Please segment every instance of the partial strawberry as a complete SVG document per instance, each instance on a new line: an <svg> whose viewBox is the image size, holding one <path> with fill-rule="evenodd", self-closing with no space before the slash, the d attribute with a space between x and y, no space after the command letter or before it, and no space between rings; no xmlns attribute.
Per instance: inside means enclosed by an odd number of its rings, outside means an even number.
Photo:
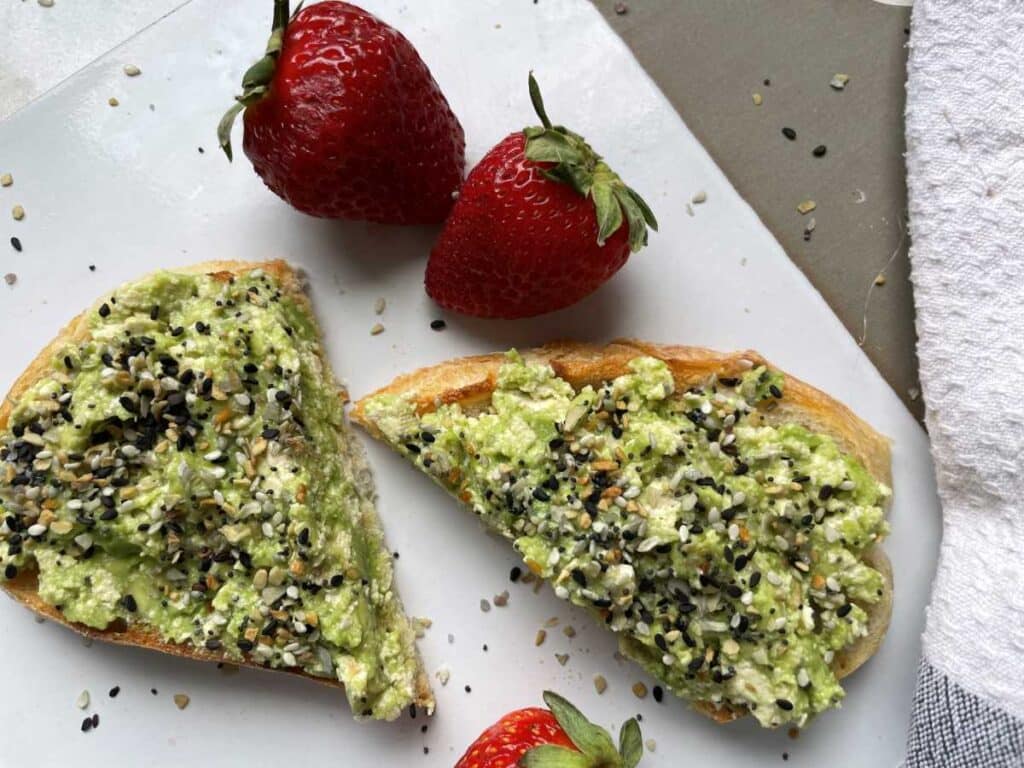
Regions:
<svg viewBox="0 0 1024 768"><path fill-rule="evenodd" d="M533 708L518 710L507 715L481 734L456 764L455 768L608 768L635 768L643 754L642 735L637 721L631 718L621 727L618 750L606 731L588 721L573 705L557 694L547 691L543 697L549 709Z"/></svg>
<svg viewBox="0 0 1024 768"><path fill-rule="evenodd" d="M275 0L272 33L264 56L244 74L241 93L218 127L219 143L231 159L230 133L235 117L244 110L244 151L268 187L296 208L313 216L401 224L441 223L451 207L464 171L464 131L419 54L402 34L359 7L334 0L316 3L290 17L288 0Z"/></svg>
<svg viewBox="0 0 1024 768"><path fill-rule="evenodd" d="M499 318L521 318L549 312L573 304L595 290L623 266L630 254L647 244L648 227L657 230L656 218L642 198L619 178L581 136L561 126L553 126L546 113L536 80L529 74L530 97L542 125L511 134L490 151L470 173L430 257L425 278L427 293L442 307L470 315Z"/></svg>

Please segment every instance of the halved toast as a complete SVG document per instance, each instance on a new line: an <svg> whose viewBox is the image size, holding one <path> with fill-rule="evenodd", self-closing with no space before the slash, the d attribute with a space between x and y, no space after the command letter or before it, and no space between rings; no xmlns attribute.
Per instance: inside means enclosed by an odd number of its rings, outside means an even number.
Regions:
<svg viewBox="0 0 1024 768"><path fill-rule="evenodd" d="M361 446L344 421L344 402L323 351L319 328L298 275L284 262L216 261L158 273L122 286L71 321L18 378L0 407L0 587L36 613L97 639L197 659L285 671L345 689L356 717L394 719L410 704L433 710L432 693L393 581L392 563L375 510L375 491Z"/></svg>
<svg viewBox="0 0 1024 768"><path fill-rule="evenodd" d="M621 650L720 723L754 712L763 725L801 723L842 696L836 680L853 672L876 651L888 627L892 597L892 570L878 543L885 533L891 476L889 442L840 403L799 380L775 370L755 351L723 354L704 349L622 340L603 346L567 342L522 352L521 362L499 353L453 360L405 375L355 404L352 419L389 444L472 508L487 526L513 541L531 569L554 583L559 594L588 609L619 633ZM650 403L680 435L664 435L656 422L648 434L655 458L644 468L644 403ZM628 563L640 585L624 598L607 586L610 563ZM637 540L663 523L663 498L675 496L671 529L682 523L678 538ZM813 677L793 663L794 647L801 663L818 653L826 666ZM725 632L714 623L721 601L736 608ZM776 631L775 607L798 615ZM826 625L834 650L818 644L816 625ZM756 563L780 564L774 573L752 575ZM776 434L786 434L782 455L769 449ZM790 667L766 684L777 658ZM770 690L792 691L793 696L762 700ZM612 597L642 617L623 617ZM826 700L813 699L832 684L839 691ZM660 494L667 476L674 475L673 494ZM751 663L760 643L772 657ZM848 552L829 567L818 559L831 560L841 546ZM644 601L645 589L661 597L655 605ZM777 504L794 519L766 512ZM645 558L659 552L664 561L647 565ZM855 515L864 528L845 527ZM699 617L703 636L692 638ZM598 520L605 526L594 544ZM816 607L807 619L804 602ZM815 468L796 476L800 466Z"/></svg>

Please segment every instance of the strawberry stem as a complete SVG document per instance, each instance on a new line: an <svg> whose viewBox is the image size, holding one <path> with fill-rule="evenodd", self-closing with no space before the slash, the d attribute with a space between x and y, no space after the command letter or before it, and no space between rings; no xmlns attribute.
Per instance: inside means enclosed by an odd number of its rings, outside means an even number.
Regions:
<svg viewBox="0 0 1024 768"><path fill-rule="evenodd" d="M546 112L539 86L531 70L529 73L528 82L529 94L534 108L544 128L550 129L552 124Z"/></svg>
<svg viewBox="0 0 1024 768"><path fill-rule="evenodd" d="M219 143L230 162L233 158L231 143L231 132L235 119L245 108L254 104L264 97L268 91L275 72L277 59L283 46L284 35L289 22L294 16L290 11L290 0L274 0L272 31L267 44L264 55L245 72L242 79L243 94L236 96L236 102L224 115L219 122L217 131ZM295 12L297 14L302 6L301 1Z"/></svg>
<svg viewBox="0 0 1024 768"><path fill-rule="evenodd" d="M616 174L581 136L560 125L553 125L546 112L538 84L531 70L528 79L530 99L542 125L524 128L525 156L528 160L545 164L541 172L551 181L567 184L583 197L591 200L594 204L597 223L597 242L600 247L625 224L628 228L629 251L636 252L647 244L648 229L657 231L657 220L646 202Z"/></svg>

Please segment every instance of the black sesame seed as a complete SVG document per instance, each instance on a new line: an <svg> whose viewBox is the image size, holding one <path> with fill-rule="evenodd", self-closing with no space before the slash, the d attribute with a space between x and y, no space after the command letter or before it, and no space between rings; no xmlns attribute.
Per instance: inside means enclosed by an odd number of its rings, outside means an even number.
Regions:
<svg viewBox="0 0 1024 768"><path fill-rule="evenodd" d="M336 574L330 578L330 586L336 588L341 586L344 580L343 574Z"/></svg>
<svg viewBox="0 0 1024 768"><path fill-rule="evenodd" d="M439 319L431 321L430 328L435 331L443 331L446 327L446 321Z"/></svg>
<svg viewBox="0 0 1024 768"><path fill-rule="evenodd" d="M247 639L243 638L238 640L237 646L240 650L244 652L248 652L252 650L254 646L252 642Z"/></svg>
<svg viewBox="0 0 1024 768"><path fill-rule="evenodd" d="M270 427L264 429L261 435L264 439L270 440L278 437L280 433L278 429Z"/></svg>
<svg viewBox="0 0 1024 768"><path fill-rule="evenodd" d="M115 686L109 690L109 694L108 694L110 698L116 698L121 690L119 686Z"/></svg>
<svg viewBox="0 0 1024 768"><path fill-rule="evenodd" d="M9 580L14 579L17 575L17 567L12 564L8 564L5 568L4 574L5 578Z"/></svg>
<svg viewBox="0 0 1024 768"><path fill-rule="evenodd" d="M823 157L827 152L827 146L822 144L815 147L812 151L813 157Z"/></svg>
<svg viewBox="0 0 1024 768"><path fill-rule="evenodd" d="M780 698L775 700L776 705L781 709L785 711L789 711L793 710L794 706L792 702L786 699Z"/></svg>
<svg viewBox="0 0 1024 768"><path fill-rule="evenodd" d="M221 641L215 638L211 638L206 641L205 646L207 650L214 651L221 649Z"/></svg>
<svg viewBox="0 0 1024 768"><path fill-rule="evenodd" d="M93 714L91 718L93 730L99 726L100 719L98 714Z"/></svg>
<svg viewBox="0 0 1024 768"><path fill-rule="evenodd" d="M787 139L792 141L796 140L797 136L796 131L789 127L782 128L782 133Z"/></svg>
<svg viewBox="0 0 1024 768"><path fill-rule="evenodd" d="M109 316L111 311L109 306L105 302L98 308L98 313L100 317L105 318Z"/></svg>
<svg viewBox="0 0 1024 768"><path fill-rule="evenodd" d="M691 673L695 673L700 670L703 665L704 661L704 656L696 656L688 665L688 669Z"/></svg>
<svg viewBox="0 0 1024 768"><path fill-rule="evenodd" d="M86 733L92 730L93 726L91 717L86 717L81 724L81 732Z"/></svg>
<svg viewBox="0 0 1024 768"><path fill-rule="evenodd" d="M136 600L131 594L127 594L121 599L121 603L124 608L129 612L133 612L137 611L138 606Z"/></svg>
<svg viewBox="0 0 1024 768"><path fill-rule="evenodd" d="M154 305L150 311L150 318L155 321L159 318L160 309L159 305Z"/></svg>
<svg viewBox="0 0 1024 768"><path fill-rule="evenodd" d="M818 496L820 500L825 501L829 499L833 494L834 490L831 485L825 484L820 489Z"/></svg>
<svg viewBox="0 0 1024 768"><path fill-rule="evenodd" d="M777 385L773 384L769 386L769 391L774 398L778 399L782 397L782 392Z"/></svg>
<svg viewBox="0 0 1024 768"><path fill-rule="evenodd" d="M467 693L471 693L472 690L470 685L466 685L464 688L465 692Z"/></svg>
<svg viewBox="0 0 1024 768"><path fill-rule="evenodd" d="M15 251L20 252L22 251L22 243L18 237L11 237L10 240L11 244Z"/></svg>
<svg viewBox="0 0 1024 768"><path fill-rule="evenodd" d="M756 587L759 583L761 579L761 571L756 571L750 576L749 583L749 587L752 588Z"/></svg>
<svg viewBox="0 0 1024 768"><path fill-rule="evenodd" d="M532 493L533 498L541 502L546 502L550 501L550 494L541 487L535 487Z"/></svg>
<svg viewBox="0 0 1024 768"><path fill-rule="evenodd" d="M511 569L510 574L510 580L513 582L517 582L522 575L522 571L520 567L516 566Z"/></svg>
<svg viewBox="0 0 1024 768"><path fill-rule="evenodd" d="M664 692L661 686L655 685L652 690L653 698L658 703L663 702Z"/></svg>
<svg viewBox="0 0 1024 768"><path fill-rule="evenodd" d="M836 611L836 615L841 618L847 616L851 612L852 608L852 604L846 603L838 608Z"/></svg>

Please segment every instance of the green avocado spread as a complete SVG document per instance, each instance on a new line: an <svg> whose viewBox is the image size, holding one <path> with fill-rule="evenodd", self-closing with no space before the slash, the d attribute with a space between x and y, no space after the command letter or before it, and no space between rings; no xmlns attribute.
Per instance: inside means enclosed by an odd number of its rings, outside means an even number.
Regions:
<svg viewBox="0 0 1024 768"><path fill-rule="evenodd" d="M48 373L17 399L0 443L0 582L31 574L38 578L38 595L70 621L101 629L139 625L156 630L164 641L217 652L228 658L342 681L356 715L392 719L414 700L418 665L410 629L392 585L392 565L374 512L372 483L360 450L344 425L342 401L322 353L315 321L306 302L285 295L274 277L258 269L237 277L162 272L121 289L88 314L89 339L55 350Z"/></svg>
<svg viewBox="0 0 1024 768"><path fill-rule="evenodd" d="M592 610L620 639L621 648L676 694L693 700L746 707L763 725L799 724L841 701L844 693L831 666L835 655L867 632L867 608L883 594L883 576L863 562L860 555L887 533L883 505L891 492L829 438L794 423L772 423L760 417L783 397L784 377L759 366L736 378L713 378L700 387L678 392L666 363L646 356L631 361L629 374L578 392L545 364L527 364L513 351L501 369L489 407L469 415L455 403L418 416L410 399L383 394L368 401L366 415L398 450L471 507L489 527L512 541L532 571L553 583L557 596Z"/></svg>

